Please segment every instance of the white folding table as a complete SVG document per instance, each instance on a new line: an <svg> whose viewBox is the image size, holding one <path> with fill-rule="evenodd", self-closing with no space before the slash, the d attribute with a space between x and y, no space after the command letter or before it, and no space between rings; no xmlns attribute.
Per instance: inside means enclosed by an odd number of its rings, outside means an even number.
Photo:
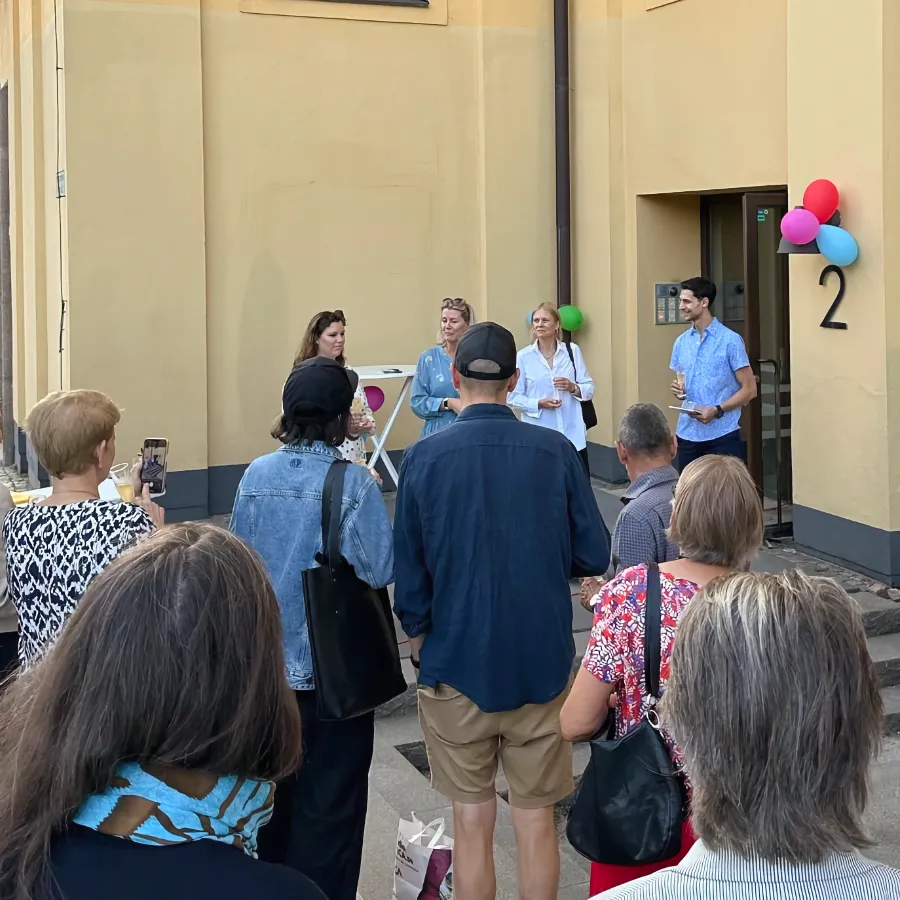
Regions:
<svg viewBox="0 0 900 900"><path fill-rule="evenodd" d="M403 383L394 408L383 430L380 435L376 432L371 435L375 449L368 463L369 469L374 469L379 458L383 459L384 465L396 485L399 483L399 476L386 451L387 440L404 402L408 395L416 370L416 366L404 365L392 366L369 366L353 367L361 383L372 382L394 379L403 379Z"/></svg>

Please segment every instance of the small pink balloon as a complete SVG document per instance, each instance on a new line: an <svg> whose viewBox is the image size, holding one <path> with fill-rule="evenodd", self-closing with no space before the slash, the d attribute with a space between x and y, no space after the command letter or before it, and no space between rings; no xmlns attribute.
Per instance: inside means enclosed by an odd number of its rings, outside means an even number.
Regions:
<svg viewBox="0 0 900 900"><path fill-rule="evenodd" d="M815 240L818 233L820 222L815 214L803 208L797 208L788 212L781 221L781 233L788 241L796 245L801 246Z"/></svg>
<svg viewBox="0 0 900 900"><path fill-rule="evenodd" d="M368 404L373 412L377 411L384 405L385 399L385 395L382 389L375 385L366 385L364 390Z"/></svg>

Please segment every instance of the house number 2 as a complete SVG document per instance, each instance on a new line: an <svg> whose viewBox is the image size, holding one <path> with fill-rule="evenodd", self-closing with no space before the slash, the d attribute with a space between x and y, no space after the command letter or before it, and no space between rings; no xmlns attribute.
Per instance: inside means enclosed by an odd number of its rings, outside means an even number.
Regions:
<svg viewBox="0 0 900 900"><path fill-rule="evenodd" d="M829 274L833 273L837 274L839 281L839 286L837 294L821 323L820 326L824 328L843 330L847 330L848 325L844 322L838 322L833 320L835 314L844 297L846 286L846 282L844 272L840 267L833 265L828 265L821 273L819 281L819 285L824 285Z"/></svg>

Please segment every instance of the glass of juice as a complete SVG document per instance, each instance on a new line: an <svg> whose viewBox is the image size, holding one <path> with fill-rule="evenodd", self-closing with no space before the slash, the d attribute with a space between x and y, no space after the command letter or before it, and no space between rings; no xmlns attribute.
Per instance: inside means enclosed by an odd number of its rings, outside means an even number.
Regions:
<svg viewBox="0 0 900 900"><path fill-rule="evenodd" d="M675 380L680 390L680 399L683 400L686 398L686 373L675 371Z"/></svg>
<svg viewBox="0 0 900 900"><path fill-rule="evenodd" d="M131 465L128 463L124 463L114 466L110 471L110 476L114 482L118 492L123 502L133 503L135 499L134 488L131 475Z"/></svg>

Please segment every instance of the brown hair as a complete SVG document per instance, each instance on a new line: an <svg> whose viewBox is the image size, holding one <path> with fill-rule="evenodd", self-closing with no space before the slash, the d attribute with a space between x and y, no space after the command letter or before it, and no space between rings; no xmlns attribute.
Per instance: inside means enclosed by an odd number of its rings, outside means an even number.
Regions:
<svg viewBox="0 0 900 900"><path fill-rule="evenodd" d="M67 475L81 475L97 462L96 452L99 445L114 438L115 428L121 417L121 411L105 393L92 390L55 391L37 403L28 414L24 425L42 465L53 476L58 478Z"/></svg>
<svg viewBox="0 0 900 900"><path fill-rule="evenodd" d="M561 328L561 318L557 306L553 303L545 301L540 304L533 310L532 315L540 310L549 313L556 323L557 327L557 335L559 335Z"/></svg>
<svg viewBox="0 0 900 900"><path fill-rule="evenodd" d="M684 469L676 487L669 529L670 540L679 545L682 555L697 562L742 570L748 568L762 544L764 528L761 503L757 489L744 463L737 458L712 455L695 460Z"/></svg>
<svg viewBox="0 0 900 900"><path fill-rule="evenodd" d="M301 346L294 359L293 366L295 367L304 361L318 356L318 342L324 332L333 324L340 323L346 327L346 318L341 310L320 312L310 320L303 337ZM335 360L342 365L346 365L346 360L343 354Z"/></svg>
<svg viewBox="0 0 900 900"><path fill-rule="evenodd" d="M862 819L867 805L869 766L881 742L883 706L863 624L857 605L835 581L790 571L780 574L738 574L714 579L688 604L679 624L671 658L671 673L661 707L663 722L681 747L692 786L691 817L695 833L714 851L729 851L748 858L758 856L770 862L817 863L834 853L847 853L870 844Z"/></svg>
<svg viewBox="0 0 900 900"><path fill-rule="evenodd" d="M261 561L238 538L212 525L189 524L164 529L115 561L91 583L55 645L38 664L9 685L0 701L0 880L14 900L29 900L44 884L51 837L66 825L86 798L109 787L119 762L153 763L268 780L280 778L296 769L301 755L300 715L285 677L279 607Z"/></svg>
<svg viewBox="0 0 900 900"><path fill-rule="evenodd" d="M462 298L448 298L443 299L440 309L442 313L446 310L452 310L460 314L467 326L471 327L476 321L473 307L466 301ZM439 344L443 344L443 337L439 328L438 339Z"/></svg>

